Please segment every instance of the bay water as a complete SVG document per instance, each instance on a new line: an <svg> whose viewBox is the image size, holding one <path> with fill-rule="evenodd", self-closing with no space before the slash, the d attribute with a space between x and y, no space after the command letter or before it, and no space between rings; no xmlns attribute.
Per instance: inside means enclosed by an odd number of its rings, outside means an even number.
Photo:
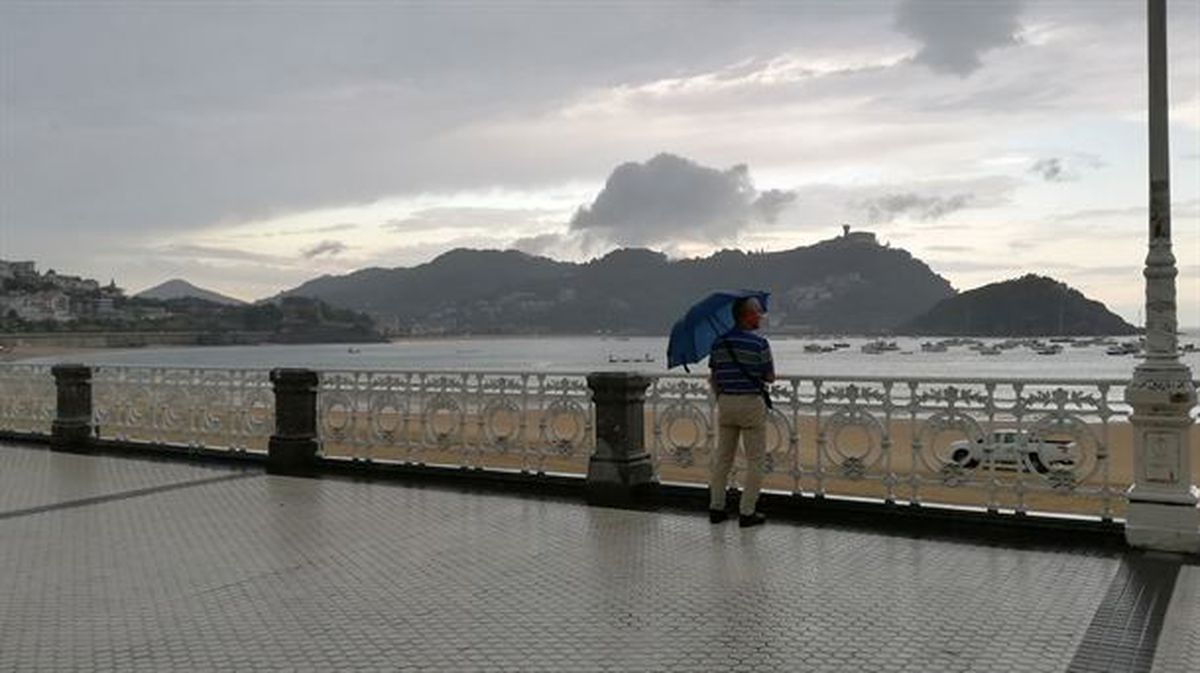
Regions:
<svg viewBox="0 0 1200 673"><path fill-rule="evenodd" d="M145 348L121 350L95 350L28 359L24 362L78 362L89 364L249 368L304 367L322 370L390 370L556 372L629 371L666 373L666 337L580 337L494 337L405 339L376 344L339 344ZM850 346L827 353L805 352L804 345L815 343L832 344L834 339L770 337L778 375L819 376L944 377L1102 379L1128 379L1139 360L1132 356L1107 355L1104 346L1073 347L1065 342L1061 353L1041 356L1022 346L986 357L961 345L940 353L922 352L921 343L932 338L894 338L899 350L872 355L860 351L869 338L840 338ZM1182 359L1195 372L1200 372L1200 353L1188 353ZM704 363L691 367L692 372L707 372ZM1184 335L1182 342L1195 341L1195 335ZM982 340L992 344L1001 340Z"/></svg>

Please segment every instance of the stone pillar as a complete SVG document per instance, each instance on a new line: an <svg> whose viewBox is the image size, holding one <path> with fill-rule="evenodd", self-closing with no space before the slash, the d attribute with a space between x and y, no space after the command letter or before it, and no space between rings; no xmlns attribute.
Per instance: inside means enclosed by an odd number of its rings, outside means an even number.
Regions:
<svg viewBox="0 0 1200 673"><path fill-rule="evenodd" d="M275 431L269 439L267 469L269 473L299 476L307 476L314 473L319 446L316 428L318 376L317 372L305 369L282 368L272 370L270 375L275 397Z"/></svg>
<svg viewBox="0 0 1200 673"><path fill-rule="evenodd" d="M587 379L596 411L596 449L589 461L587 480L587 499L590 504L620 507L633 507L644 504L653 488L653 468L651 458L645 448L644 413L646 391L651 382L651 378L635 373L606 372L589 374Z"/></svg>
<svg viewBox="0 0 1200 673"><path fill-rule="evenodd" d="M1131 546L1167 551L1200 553L1200 491L1192 482L1190 431L1192 424L1190 412L1197 400L1190 369L1179 361L1177 349L1176 260L1172 252L1169 177L1166 12L1165 0L1148 0L1149 164L1149 251L1145 261L1145 360L1136 367L1124 398L1132 406L1134 483L1128 492L1126 539Z"/></svg>
<svg viewBox="0 0 1200 673"><path fill-rule="evenodd" d="M91 375L90 367L79 364L58 364L51 368L56 387L56 411L51 430L51 446L53 450L81 453L93 451L93 422Z"/></svg>

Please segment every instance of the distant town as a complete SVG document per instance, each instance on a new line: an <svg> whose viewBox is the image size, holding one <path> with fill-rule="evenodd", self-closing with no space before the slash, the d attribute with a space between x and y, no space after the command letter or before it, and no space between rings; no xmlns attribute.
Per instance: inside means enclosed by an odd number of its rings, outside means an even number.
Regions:
<svg viewBox="0 0 1200 673"><path fill-rule="evenodd" d="M161 307L145 307L148 311L138 312L135 306L126 306L124 291L112 281L103 286L97 280L56 273L53 269L40 274L34 261L14 261L0 260L0 314L6 327L24 324L66 323L86 319L150 319L164 316L165 310Z"/></svg>
<svg viewBox="0 0 1200 673"><path fill-rule="evenodd" d="M0 260L0 334L113 333L192 333L194 343L359 341L379 339L372 320L367 315L351 310L335 308L320 300L306 297L289 297L250 304L233 300L223 301L215 294L208 298L183 291L174 296L155 296L149 291L131 297L111 279L106 285L97 280L59 273L52 269L40 273L35 262ZM147 345L154 340L132 339L133 345Z"/></svg>

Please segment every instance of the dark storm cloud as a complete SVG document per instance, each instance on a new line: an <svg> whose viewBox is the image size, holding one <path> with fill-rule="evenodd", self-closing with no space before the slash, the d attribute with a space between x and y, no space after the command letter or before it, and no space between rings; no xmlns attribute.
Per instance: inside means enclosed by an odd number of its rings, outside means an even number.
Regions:
<svg viewBox="0 0 1200 673"><path fill-rule="evenodd" d="M571 220L570 227L573 232L589 232L620 245L643 245L680 241L718 242L731 240L751 222L773 222L782 208L794 198L794 194L778 190L760 193L754 188L747 165L739 164L724 171L704 166L680 156L662 153L644 163L629 162L615 168L591 205L580 208Z"/></svg>
<svg viewBox="0 0 1200 673"><path fill-rule="evenodd" d="M311 259L320 256L334 257L348 249L348 246L343 242L332 240L323 240L323 241L303 249L301 253L304 258Z"/></svg>
<svg viewBox="0 0 1200 673"><path fill-rule="evenodd" d="M975 194L963 193L946 196L930 196L909 192L885 194L862 201L857 205L866 211L869 221L873 223L888 223L902 216L919 221L932 221L940 219L952 213L972 206L976 200Z"/></svg>
<svg viewBox="0 0 1200 673"><path fill-rule="evenodd" d="M754 202L755 213L760 220L767 223L774 223L778 218L780 212L789 204L795 201L797 195L793 192L775 189L771 189L762 192Z"/></svg>
<svg viewBox="0 0 1200 673"><path fill-rule="evenodd" d="M563 246L570 243L569 237L563 234L555 233L546 233L516 239L508 246L512 249L536 256L550 256Z"/></svg>
<svg viewBox="0 0 1200 673"><path fill-rule="evenodd" d="M1015 44L1021 27L1017 18L1022 3L1017 0L988 0L984 2L933 0L904 0L896 7L895 26L899 31L922 44L914 60L936 72L947 73L966 77L982 66L980 55L986 51Z"/></svg>

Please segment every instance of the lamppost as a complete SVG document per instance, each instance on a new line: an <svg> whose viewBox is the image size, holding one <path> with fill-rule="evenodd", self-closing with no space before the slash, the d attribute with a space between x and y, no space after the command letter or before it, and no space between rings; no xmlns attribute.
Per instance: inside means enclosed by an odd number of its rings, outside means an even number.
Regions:
<svg viewBox="0 0 1200 673"><path fill-rule="evenodd" d="M1148 0L1149 148L1149 251L1145 261L1145 359L1136 367L1124 397L1132 407L1134 483L1128 492L1126 539L1131 546L1171 551L1200 553L1200 490L1192 484L1190 432L1193 423L1189 413L1198 400L1189 368L1179 361L1177 349L1176 285L1177 270L1171 240L1168 135L1168 100L1166 32L1166 0Z"/></svg>

